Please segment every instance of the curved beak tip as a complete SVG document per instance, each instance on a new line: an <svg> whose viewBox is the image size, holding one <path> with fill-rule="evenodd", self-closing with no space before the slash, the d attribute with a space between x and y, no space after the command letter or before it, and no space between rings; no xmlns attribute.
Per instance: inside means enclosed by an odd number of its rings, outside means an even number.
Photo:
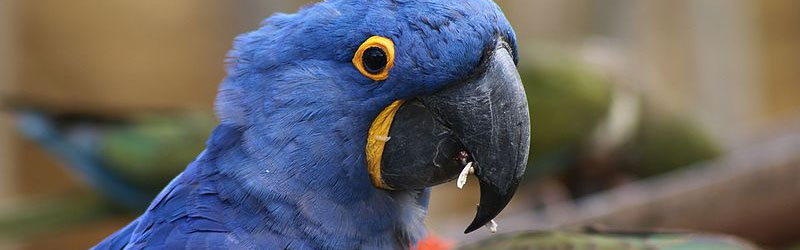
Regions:
<svg viewBox="0 0 800 250"><path fill-rule="evenodd" d="M518 185L518 179L511 180L511 185L505 188L505 192L498 192L496 185L482 181L481 180L480 187L481 192L480 199L480 204L478 205L476 214L473 220L467 228L464 233L470 233L491 222L506 206L511 200L515 192Z"/></svg>

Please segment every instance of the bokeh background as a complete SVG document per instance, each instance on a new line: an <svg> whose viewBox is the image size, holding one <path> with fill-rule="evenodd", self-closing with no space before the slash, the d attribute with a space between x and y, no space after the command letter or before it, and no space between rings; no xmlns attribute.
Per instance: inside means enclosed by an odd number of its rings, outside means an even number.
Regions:
<svg viewBox="0 0 800 250"><path fill-rule="evenodd" d="M527 88L533 122L533 149L526 180L509 208L498 219L501 232L541 229L613 228L618 229L686 229L732 234L774 249L800 249L800 94L800 0L569 0L497 0L518 32L521 52L520 71ZM84 0L0 0L0 249L85 249L127 223L146 205L147 200L201 151L205 137L215 124L212 108L216 88L223 76L223 59L235 35L257 27L261 20L275 12L293 12L310 1L247 0L229 1L195 0L156 1ZM436 188L428 223L434 234L457 243L489 236L488 232L461 234L473 214L478 195L474 178L462 192L451 183Z"/></svg>

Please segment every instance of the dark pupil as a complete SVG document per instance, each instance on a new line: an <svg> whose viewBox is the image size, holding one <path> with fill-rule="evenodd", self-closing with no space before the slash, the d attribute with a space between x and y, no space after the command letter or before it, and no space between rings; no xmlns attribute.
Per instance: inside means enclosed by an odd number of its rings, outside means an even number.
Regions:
<svg viewBox="0 0 800 250"><path fill-rule="evenodd" d="M375 47L370 47L364 52L362 57L363 65L366 71L372 74L377 74L381 72L385 67L387 63L387 57L385 53L382 49Z"/></svg>

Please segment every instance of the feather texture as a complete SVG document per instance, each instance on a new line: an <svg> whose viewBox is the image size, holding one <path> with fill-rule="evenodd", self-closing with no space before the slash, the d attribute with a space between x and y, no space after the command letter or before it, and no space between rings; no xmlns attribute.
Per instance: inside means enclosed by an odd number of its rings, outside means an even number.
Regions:
<svg viewBox="0 0 800 250"><path fill-rule="evenodd" d="M484 49L495 44L499 34L514 38L513 32L497 6L489 0L330 0L306 7L295 14L278 14L266 20L262 28L238 37L227 61L228 75L220 87L216 107L221 123L212 133L205 151L162 191L142 216L98 245L97 249L407 249L425 235L424 217L430 190L389 191L373 188L367 173L364 150L368 130L373 118L393 101L431 93L443 88L452 82L469 77L480 62ZM377 83L361 75L350 61L361 42L374 35L388 37L396 43L397 59L388 79Z"/></svg>

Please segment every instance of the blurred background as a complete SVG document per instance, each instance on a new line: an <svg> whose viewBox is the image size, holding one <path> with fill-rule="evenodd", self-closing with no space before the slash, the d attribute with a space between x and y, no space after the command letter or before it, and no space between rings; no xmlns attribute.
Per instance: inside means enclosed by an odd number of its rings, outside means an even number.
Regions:
<svg viewBox="0 0 800 250"><path fill-rule="evenodd" d="M520 68L532 111L533 147L526 179L511 205L498 220L501 232L541 229L613 228L631 230L660 228L698 230L736 235L771 249L800 249L800 145L800 0L602 0L497 0L518 32L521 52ZM86 249L129 222L165 184L202 150L204 139L216 123L211 106L219 81L224 77L223 59L235 35L258 27L260 21L275 12L293 12L310 1L245 0L231 1L193 0L154 1L84 0L0 0L0 249ZM473 178L463 192L454 183L435 188L428 224L434 234L454 242L475 240L489 235L485 230L466 236L460 233L472 217L479 195Z"/></svg>

